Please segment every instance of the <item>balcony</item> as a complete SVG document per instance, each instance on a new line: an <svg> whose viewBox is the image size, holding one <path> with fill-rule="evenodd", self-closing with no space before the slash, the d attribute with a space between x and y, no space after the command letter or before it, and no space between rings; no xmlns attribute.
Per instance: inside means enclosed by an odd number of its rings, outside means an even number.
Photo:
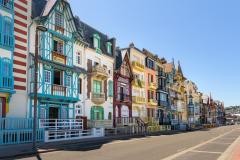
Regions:
<svg viewBox="0 0 240 160"><path fill-rule="evenodd" d="M166 101L160 101L162 100L158 101L158 106L167 107L169 106L169 103Z"/></svg>
<svg viewBox="0 0 240 160"><path fill-rule="evenodd" d="M126 94L118 94L118 96L117 100L123 102L130 102L130 96Z"/></svg>
<svg viewBox="0 0 240 160"><path fill-rule="evenodd" d="M88 120L88 127L93 128L112 128L113 126L113 121L111 120Z"/></svg>
<svg viewBox="0 0 240 160"><path fill-rule="evenodd" d="M0 0L0 6L7 10L13 11L13 8L14 4L13 0Z"/></svg>
<svg viewBox="0 0 240 160"><path fill-rule="evenodd" d="M132 81L132 85L139 88L143 88L145 85L145 81L139 79L135 79Z"/></svg>
<svg viewBox="0 0 240 160"><path fill-rule="evenodd" d="M145 104L146 103L146 99L143 97L137 96L133 96L132 98L132 102L136 104Z"/></svg>
<svg viewBox="0 0 240 160"><path fill-rule="evenodd" d="M79 100L78 93L78 92L77 88L70 87L61 85L54 84L38 83L38 91L37 89L38 95L39 97L52 98L61 99L77 101ZM30 93L33 94L34 92L34 82L31 82L30 85Z"/></svg>
<svg viewBox="0 0 240 160"><path fill-rule="evenodd" d="M108 78L107 68L99 65L95 65L92 69L91 74L92 76L100 79L105 80Z"/></svg>
<svg viewBox="0 0 240 160"><path fill-rule="evenodd" d="M166 78L167 76L167 74L166 73L162 71L158 71L157 75L159 76L157 77Z"/></svg>
<svg viewBox="0 0 240 160"><path fill-rule="evenodd" d="M63 54L65 53L61 53L54 51L52 51L52 57L53 61L66 65L66 62L67 60L66 61L67 57Z"/></svg>
<svg viewBox="0 0 240 160"><path fill-rule="evenodd" d="M92 102L96 104L103 104L105 101L105 94L103 93L93 93L92 91L91 98Z"/></svg>
<svg viewBox="0 0 240 160"><path fill-rule="evenodd" d="M154 90L158 89L157 88L157 84L153 82L150 82L149 85L149 89Z"/></svg>
<svg viewBox="0 0 240 160"><path fill-rule="evenodd" d="M157 106L158 104L156 100L154 99L148 99L148 105L153 106Z"/></svg>
<svg viewBox="0 0 240 160"><path fill-rule="evenodd" d="M13 89L13 77L7 77L0 75L0 88L9 89Z"/></svg>
<svg viewBox="0 0 240 160"><path fill-rule="evenodd" d="M167 92L167 87L165 86L160 85L158 88L158 90L162 91Z"/></svg>
<svg viewBox="0 0 240 160"><path fill-rule="evenodd" d="M136 61L133 61L132 63L132 67L137 70L141 72L144 72L145 66L142 64Z"/></svg>

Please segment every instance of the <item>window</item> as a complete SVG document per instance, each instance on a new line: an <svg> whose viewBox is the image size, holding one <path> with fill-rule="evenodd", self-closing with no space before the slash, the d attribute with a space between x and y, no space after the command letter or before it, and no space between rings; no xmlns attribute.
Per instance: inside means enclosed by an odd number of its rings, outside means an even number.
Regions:
<svg viewBox="0 0 240 160"><path fill-rule="evenodd" d="M94 47L94 48L99 49L100 49L100 38L98 34L94 34L94 40L93 41L94 45L93 43Z"/></svg>
<svg viewBox="0 0 240 160"><path fill-rule="evenodd" d="M63 75L62 72L58 70L54 70L54 79L53 83L57 85L62 85L63 83L63 77L62 79Z"/></svg>
<svg viewBox="0 0 240 160"><path fill-rule="evenodd" d="M2 27L4 28L1 28L1 25L0 28L3 32L2 38L4 39L2 39L3 45L4 45L8 47L13 47L13 23L11 19L12 18L6 17L4 17L3 25Z"/></svg>
<svg viewBox="0 0 240 160"><path fill-rule="evenodd" d="M4 117L3 116L3 112L2 114L3 110L2 112L3 104L3 100L4 99L0 98L0 118Z"/></svg>
<svg viewBox="0 0 240 160"><path fill-rule="evenodd" d="M101 85L102 87L102 82L100 81L94 80L93 83L93 92L96 93L101 93L101 89L102 91L101 87L102 89Z"/></svg>
<svg viewBox="0 0 240 160"><path fill-rule="evenodd" d="M81 52L77 52L76 55L76 63L80 65L81 65Z"/></svg>
<svg viewBox="0 0 240 160"><path fill-rule="evenodd" d="M107 53L112 54L112 46L111 42L107 42Z"/></svg>
<svg viewBox="0 0 240 160"><path fill-rule="evenodd" d="M64 27L63 14L57 11L55 14L55 25L59 27Z"/></svg>
<svg viewBox="0 0 240 160"><path fill-rule="evenodd" d="M53 50L59 54L60 54L64 55L63 51L64 49L63 41L55 39L54 40L54 46Z"/></svg>
<svg viewBox="0 0 240 160"><path fill-rule="evenodd" d="M109 97L112 97L113 95L113 81L109 81L108 84L108 91Z"/></svg>
<svg viewBox="0 0 240 160"><path fill-rule="evenodd" d="M51 82L51 71L45 70L44 73L44 82L48 84L52 83Z"/></svg>
<svg viewBox="0 0 240 160"><path fill-rule="evenodd" d="M81 94L82 94L82 79L80 77L78 80L78 87L79 85L78 89L78 93Z"/></svg>
<svg viewBox="0 0 240 160"><path fill-rule="evenodd" d="M82 106L81 105L77 105L75 108L75 111L76 115L82 115Z"/></svg>
<svg viewBox="0 0 240 160"><path fill-rule="evenodd" d="M147 59L147 64L148 68L154 69L154 63L151 59Z"/></svg>
<svg viewBox="0 0 240 160"><path fill-rule="evenodd" d="M71 76L66 76L66 85L67 87L71 87Z"/></svg>
<svg viewBox="0 0 240 160"><path fill-rule="evenodd" d="M160 100L163 101L167 101L167 97L166 94L160 94Z"/></svg>

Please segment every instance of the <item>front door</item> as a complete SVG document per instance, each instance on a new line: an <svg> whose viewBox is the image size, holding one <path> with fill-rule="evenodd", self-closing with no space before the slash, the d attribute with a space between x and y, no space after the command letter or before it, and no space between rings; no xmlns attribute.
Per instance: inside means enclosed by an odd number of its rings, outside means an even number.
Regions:
<svg viewBox="0 0 240 160"><path fill-rule="evenodd" d="M49 119L58 119L59 117L59 109L56 107L50 107L49 110Z"/></svg>
<svg viewBox="0 0 240 160"><path fill-rule="evenodd" d="M6 117L6 102L5 98L0 98L0 118Z"/></svg>

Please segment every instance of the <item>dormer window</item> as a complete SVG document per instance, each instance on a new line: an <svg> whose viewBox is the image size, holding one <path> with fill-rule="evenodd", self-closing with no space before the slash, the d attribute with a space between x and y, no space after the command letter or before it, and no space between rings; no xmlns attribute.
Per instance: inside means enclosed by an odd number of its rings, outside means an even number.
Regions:
<svg viewBox="0 0 240 160"><path fill-rule="evenodd" d="M100 50L100 38L98 34L94 34L93 37L93 45L94 47L97 51Z"/></svg>
<svg viewBox="0 0 240 160"><path fill-rule="evenodd" d="M56 11L55 16L55 30L57 31L61 31L59 32L64 33L64 18L62 17L64 17L62 13L58 11Z"/></svg>
<svg viewBox="0 0 240 160"><path fill-rule="evenodd" d="M108 54L112 54L112 46L111 42L107 42L107 52Z"/></svg>
<svg viewBox="0 0 240 160"><path fill-rule="evenodd" d="M55 14L55 25L59 27L64 27L63 16L64 15L60 12L58 10Z"/></svg>

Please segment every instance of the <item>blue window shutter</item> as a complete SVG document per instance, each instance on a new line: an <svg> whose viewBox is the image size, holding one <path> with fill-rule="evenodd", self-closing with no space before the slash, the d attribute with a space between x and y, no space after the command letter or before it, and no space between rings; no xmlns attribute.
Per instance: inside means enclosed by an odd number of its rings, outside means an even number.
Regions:
<svg viewBox="0 0 240 160"><path fill-rule="evenodd" d="M0 45L2 45L2 39L3 25L3 19L1 15L0 16Z"/></svg>
<svg viewBox="0 0 240 160"><path fill-rule="evenodd" d="M2 87L2 76L3 78L2 72L3 68L2 65L3 67L2 62L2 58L0 56L0 87Z"/></svg>

